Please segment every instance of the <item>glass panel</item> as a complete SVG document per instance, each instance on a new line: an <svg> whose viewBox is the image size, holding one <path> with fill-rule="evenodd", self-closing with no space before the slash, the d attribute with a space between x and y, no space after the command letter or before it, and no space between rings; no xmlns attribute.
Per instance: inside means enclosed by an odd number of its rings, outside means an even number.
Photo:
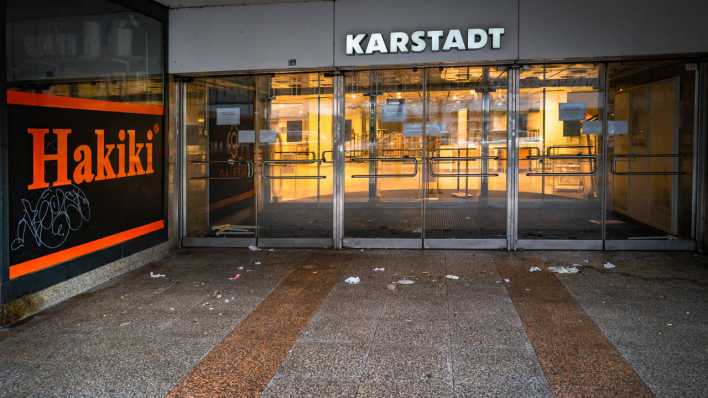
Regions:
<svg viewBox="0 0 708 398"><path fill-rule="evenodd" d="M695 73L687 69L684 63L666 62L613 64L609 65L609 100L608 153L609 171L607 230L607 239L690 239L692 235L693 162Z"/></svg>
<svg viewBox="0 0 708 398"><path fill-rule="evenodd" d="M259 99L262 103L262 123L259 127L259 138L262 162L262 179L259 227L259 238L331 238L333 225L332 190L332 127L333 93L332 78L320 73L303 73L299 74L278 74L259 78Z"/></svg>
<svg viewBox="0 0 708 398"><path fill-rule="evenodd" d="M163 50L162 23L109 1L97 0L88 2L79 0L53 1L6 1L8 10L7 41L7 78L10 89L68 97L97 99L120 102L162 104Z"/></svg>
<svg viewBox="0 0 708 398"><path fill-rule="evenodd" d="M422 70L387 70L350 73L345 75L345 132L344 237L369 238L421 238L422 233L421 184L423 101Z"/></svg>
<svg viewBox="0 0 708 398"><path fill-rule="evenodd" d="M529 66L523 69L520 78L519 133L518 142L519 174L518 239L572 239L593 240L602 238L601 201L601 174L598 167L598 159L601 155L602 131L602 100L599 67L591 64Z"/></svg>
<svg viewBox="0 0 708 398"><path fill-rule="evenodd" d="M456 67L429 70L428 89L429 93L428 120L426 133L428 156L428 175L426 219L426 238L474 239L506 239L506 157L507 123L507 74L505 70L489 67Z"/></svg>
<svg viewBox="0 0 708 398"><path fill-rule="evenodd" d="M255 238L255 202L253 173L255 78L251 77L199 79L187 84L186 92L185 127L186 135L187 237L220 237Z"/></svg>

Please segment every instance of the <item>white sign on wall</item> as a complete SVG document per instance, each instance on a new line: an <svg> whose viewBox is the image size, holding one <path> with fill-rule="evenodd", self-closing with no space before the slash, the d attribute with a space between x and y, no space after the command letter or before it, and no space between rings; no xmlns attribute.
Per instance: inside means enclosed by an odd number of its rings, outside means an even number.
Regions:
<svg viewBox="0 0 708 398"><path fill-rule="evenodd" d="M443 30L415 31L411 33L403 32L390 32L386 39L382 33L362 33L346 35L346 55L368 55L378 53L382 54L395 53L421 52L429 50L433 52L457 50L461 51L482 49L486 47L493 49L500 49L502 36L506 32L504 28L495 27L487 29L470 28L465 31L458 29Z"/></svg>
<svg viewBox="0 0 708 398"><path fill-rule="evenodd" d="M216 109L217 119L217 125L240 125L240 108L236 107L219 107Z"/></svg>

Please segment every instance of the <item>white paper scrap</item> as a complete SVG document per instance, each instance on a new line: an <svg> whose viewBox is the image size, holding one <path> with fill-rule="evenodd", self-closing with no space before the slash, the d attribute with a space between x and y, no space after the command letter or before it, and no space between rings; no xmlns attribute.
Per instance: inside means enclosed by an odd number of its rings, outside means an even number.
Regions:
<svg viewBox="0 0 708 398"><path fill-rule="evenodd" d="M577 273L579 272L578 268L573 267L561 266L552 266L547 269L551 272L562 274L572 274Z"/></svg>

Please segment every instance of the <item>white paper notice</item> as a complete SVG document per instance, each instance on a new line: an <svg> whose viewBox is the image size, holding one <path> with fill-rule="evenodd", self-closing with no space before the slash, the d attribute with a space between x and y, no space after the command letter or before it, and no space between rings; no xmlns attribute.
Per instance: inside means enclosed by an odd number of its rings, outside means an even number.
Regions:
<svg viewBox="0 0 708 398"><path fill-rule="evenodd" d="M240 125L240 108L236 107L220 107L216 109L217 117L217 125Z"/></svg>
<svg viewBox="0 0 708 398"><path fill-rule="evenodd" d="M559 121L581 121L585 119L585 114L586 104L578 102L572 103L559 103Z"/></svg>
<svg viewBox="0 0 708 398"><path fill-rule="evenodd" d="M262 130L260 133L260 143L274 143L276 142L277 134L274 130Z"/></svg>
<svg viewBox="0 0 708 398"><path fill-rule="evenodd" d="M255 131L253 130L242 130L238 132L238 140L239 144L255 143Z"/></svg>

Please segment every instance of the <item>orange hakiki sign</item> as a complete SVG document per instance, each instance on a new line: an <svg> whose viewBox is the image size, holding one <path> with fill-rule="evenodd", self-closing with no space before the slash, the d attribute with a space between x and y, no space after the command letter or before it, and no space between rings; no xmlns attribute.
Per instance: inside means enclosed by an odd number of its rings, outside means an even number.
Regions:
<svg viewBox="0 0 708 398"><path fill-rule="evenodd" d="M56 137L57 149L55 153L46 153L45 138L50 133L50 129L44 128L29 128L27 132L32 136L33 148L33 176L32 183L27 186L27 190L41 189L72 184L78 184L129 177L154 173L153 158L153 140L155 135L159 130L159 125L155 125L152 129L148 130L144 142L137 142L135 130L119 130L117 135L118 143L112 144L105 144L105 131L101 129L94 130L96 141L94 149L88 145L80 145L73 150L72 157L76 164L70 176L68 167L69 145L69 139L72 129L52 129L51 133ZM45 167L47 162L54 162L56 166L56 181L47 182L45 176ZM112 162L111 155L116 152L117 163Z"/></svg>

